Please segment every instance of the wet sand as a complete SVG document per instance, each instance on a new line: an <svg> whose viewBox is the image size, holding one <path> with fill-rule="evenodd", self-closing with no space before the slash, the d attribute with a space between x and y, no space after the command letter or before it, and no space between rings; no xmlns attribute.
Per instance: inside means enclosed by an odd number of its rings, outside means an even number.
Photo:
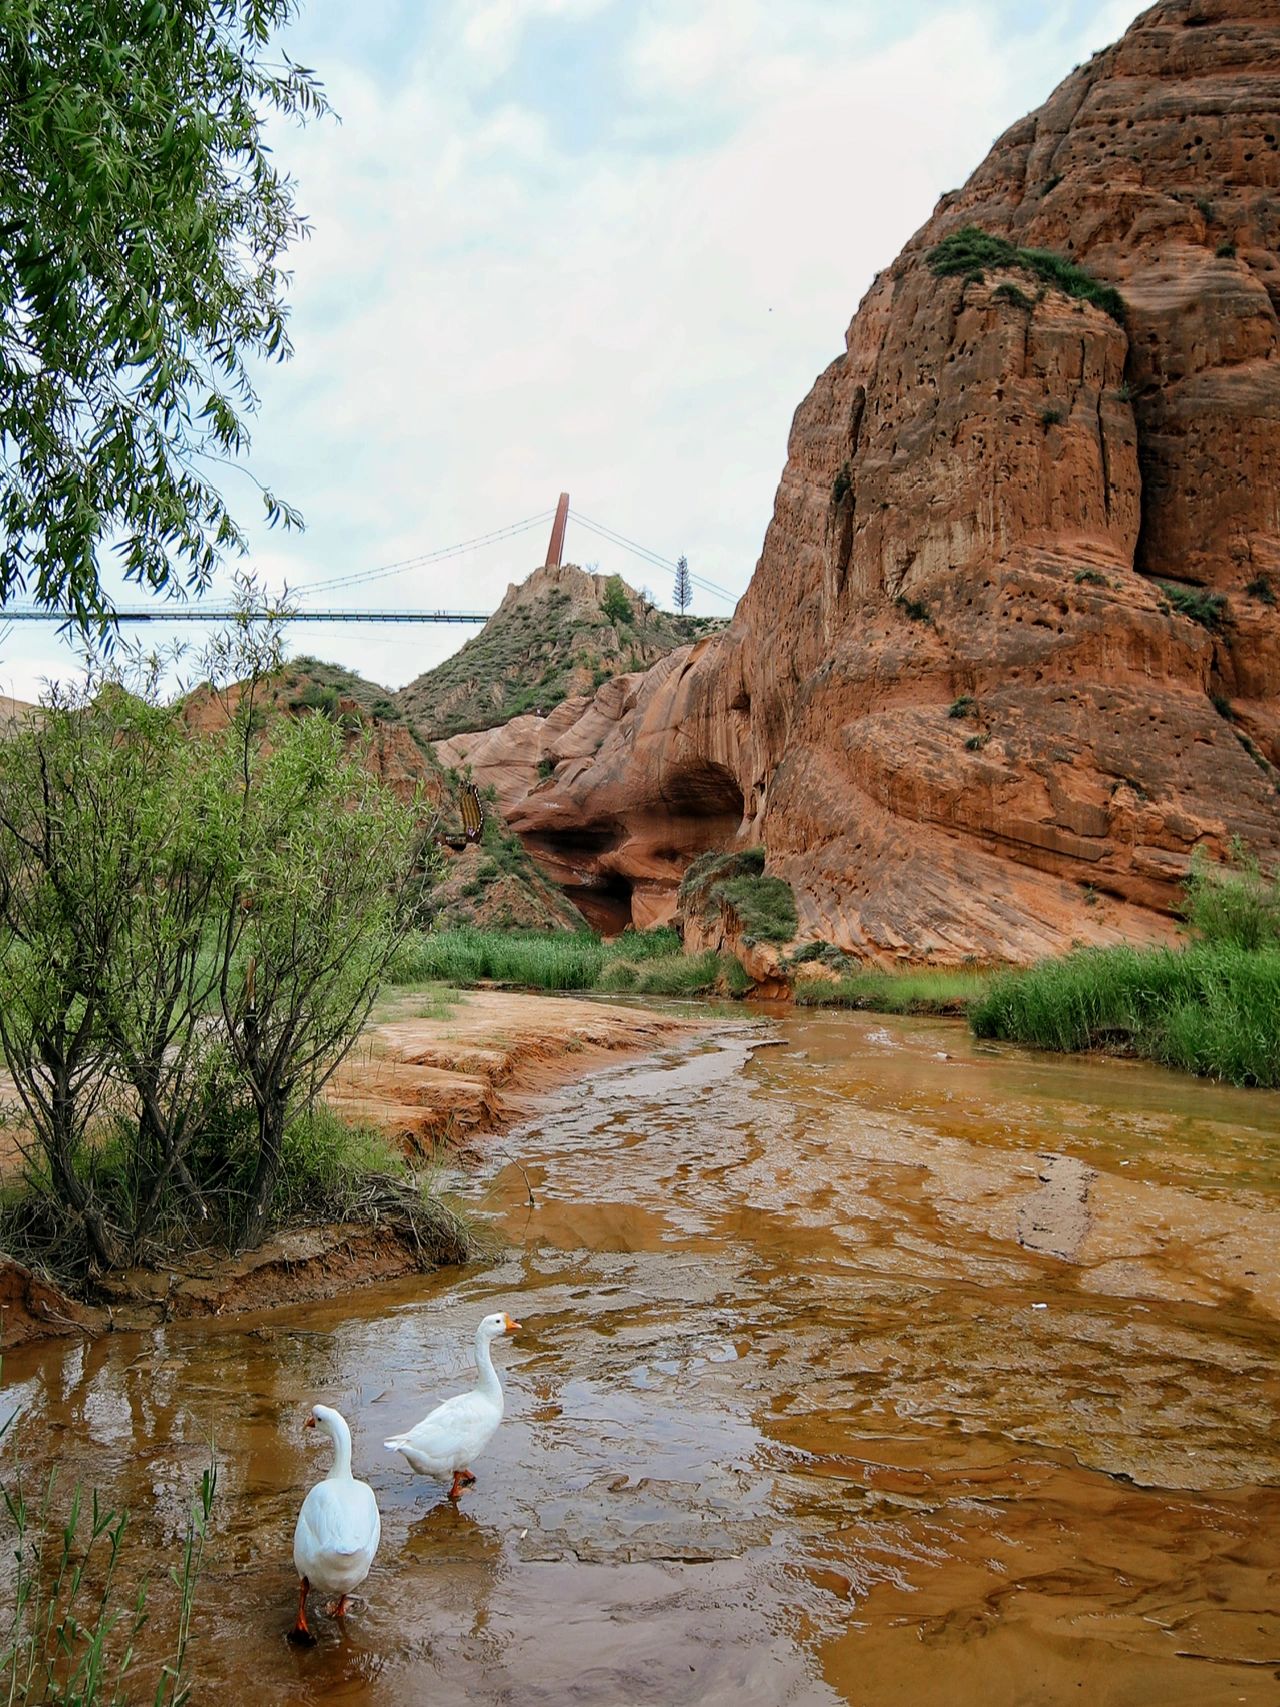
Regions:
<svg viewBox="0 0 1280 1707"><path fill-rule="evenodd" d="M1222 1090L1133 1063L1060 1060L972 1042L960 1024L792 1013L768 1024L780 1047L738 1021L711 1038L679 1037L562 1090L455 1182L509 1243L499 1265L392 1282L300 1310L22 1350L5 1359L4 1388L21 1413L0 1452L91 1478L129 1499L148 1543L171 1544L213 1428L223 1472L197 1622L197 1701L407 1703L810 1703L1201 1707L1280 1702L1280 1280L1276 1253L1279 1096ZM294 1593L289 1541L299 1498L323 1460L300 1431L308 1403L319 1398L352 1418L357 1466L379 1491L385 1539L362 1606L343 1630L321 1616L317 1649L297 1654L284 1640ZM521 1317L526 1331L500 1349L510 1411L458 1512L381 1450L380 1441L465 1382L476 1319L495 1306Z"/></svg>

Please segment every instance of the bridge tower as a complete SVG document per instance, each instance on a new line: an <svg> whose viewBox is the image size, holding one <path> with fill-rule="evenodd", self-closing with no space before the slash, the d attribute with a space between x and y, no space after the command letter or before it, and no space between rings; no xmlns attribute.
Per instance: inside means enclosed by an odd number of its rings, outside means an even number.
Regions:
<svg viewBox="0 0 1280 1707"><path fill-rule="evenodd" d="M569 493L561 493L559 497L544 566L549 567L561 565L569 505Z"/></svg>

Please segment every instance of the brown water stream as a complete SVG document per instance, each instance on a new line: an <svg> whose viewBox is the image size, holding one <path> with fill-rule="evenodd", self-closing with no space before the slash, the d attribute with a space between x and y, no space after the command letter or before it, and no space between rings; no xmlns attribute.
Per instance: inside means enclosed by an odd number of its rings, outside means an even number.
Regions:
<svg viewBox="0 0 1280 1707"><path fill-rule="evenodd" d="M974 1044L956 1023L790 1015L763 1031L739 1025L569 1087L462 1184L508 1242L498 1265L370 1289L344 1302L13 1354L4 1364L5 1405L21 1413L2 1450L92 1481L128 1503L157 1545L175 1536L213 1429L222 1467L210 1566L200 1592L197 1702L420 1704L946 1703L950 1706L1280 1703L1279 1096L1225 1091L1134 1064L1069 1062ZM383 1510L383 1544L364 1607L301 1654L284 1642L294 1597L290 1534L301 1491L321 1466L300 1424L315 1399L342 1409ZM497 1353L507 1377L508 1417L457 1512L379 1445L466 1381L473 1324L489 1308L509 1308L526 1330Z"/></svg>

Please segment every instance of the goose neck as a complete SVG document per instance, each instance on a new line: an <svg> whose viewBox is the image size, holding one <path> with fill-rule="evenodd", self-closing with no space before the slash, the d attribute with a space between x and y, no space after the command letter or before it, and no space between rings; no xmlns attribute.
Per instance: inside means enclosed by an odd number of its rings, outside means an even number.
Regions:
<svg viewBox="0 0 1280 1707"><path fill-rule="evenodd" d="M475 1343L476 1362L479 1375L478 1389L493 1398L501 1399L501 1384L492 1360L490 1337L478 1331Z"/></svg>
<svg viewBox="0 0 1280 1707"><path fill-rule="evenodd" d="M334 1446L334 1457L330 1472L330 1479L349 1479L351 1475L352 1443L349 1427L341 1416L335 1413L329 1420L328 1431Z"/></svg>

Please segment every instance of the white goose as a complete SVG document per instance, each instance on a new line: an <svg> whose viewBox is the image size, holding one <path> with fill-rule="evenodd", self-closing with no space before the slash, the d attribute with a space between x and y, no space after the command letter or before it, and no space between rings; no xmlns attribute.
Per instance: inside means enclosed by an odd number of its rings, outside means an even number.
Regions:
<svg viewBox="0 0 1280 1707"><path fill-rule="evenodd" d="M323 1431L334 1443L334 1460L329 1475L309 1489L299 1513L294 1537L294 1561L301 1581L297 1618L289 1640L310 1646L315 1640L306 1623L306 1599L312 1587L340 1597L329 1610L332 1616L344 1616L348 1597L367 1576L380 1541L380 1518L374 1493L368 1484L354 1479L351 1470L351 1437L347 1423L339 1412L316 1404L303 1426Z"/></svg>
<svg viewBox="0 0 1280 1707"><path fill-rule="evenodd" d="M483 1450L501 1422L504 1411L504 1392L492 1362L490 1347L495 1338L518 1331L521 1324L500 1311L484 1317L476 1330L475 1353L479 1379L471 1392L444 1401L408 1432L384 1441L388 1450L400 1452L414 1471L441 1479L453 1475L447 1498L457 1502L464 1488L476 1480L469 1466Z"/></svg>

